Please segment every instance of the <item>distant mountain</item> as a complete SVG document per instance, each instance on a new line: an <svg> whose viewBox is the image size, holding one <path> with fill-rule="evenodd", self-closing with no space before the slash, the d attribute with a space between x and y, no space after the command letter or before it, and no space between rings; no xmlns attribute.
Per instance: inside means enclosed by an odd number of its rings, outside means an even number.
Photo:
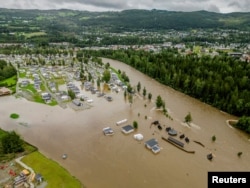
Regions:
<svg viewBox="0 0 250 188"><path fill-rule="evenodd" d="M204 11L186 12L182 12L158 10L126 10L118 12L92 12L86 11L64 10L26 10L4 9L0 9L0 21L2 22L5 20L11 21L21 19L29 21L30 24L34 25L46 30L49 28L58 27L64 27L64 31L80 31L84 28L97 28L111 32L132 31L145 30L156 31L169 29L182 30L200 28L209 29L231 29L250 30L250 13L234 13L224 14Z"/></svg>

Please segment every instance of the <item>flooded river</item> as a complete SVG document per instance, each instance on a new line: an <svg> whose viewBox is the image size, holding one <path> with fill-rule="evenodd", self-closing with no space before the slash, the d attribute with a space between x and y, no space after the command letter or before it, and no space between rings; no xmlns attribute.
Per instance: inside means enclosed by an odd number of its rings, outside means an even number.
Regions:
<svg viewBox="0 0 250 188"><path fill-rule="evenodd" d="M0 127L6 130L15 130L27 141L38 147L43 154L59 163L89 188L105 188L152 187L159 188L172 187L179 188L186 187L199 188L207 186L207 171L250 171L250 142L248 137L239 131L227 125L226 120L237 118L220 111L163 85L120 62L104 58L102 62L109 62L112 67L126 72L130 79L131 85L136 86L139 80L143 89L144 85L148 93L152 93L152 103L140 96L135 97L131 106L125 99L122 91L118 93L113 92L109 93L114 99L111 103L103 98L99 98L83 90L94 99L91 109L77 112L69 108L63 109L58 106L54 107L39 104L16 98L12 96L0 98ZM184 133L191 141L183 147L196 152L193 154L187 153L162 140L161 136L168 137L165 130L160 130L150 124L155 120L159 121L163 127L171 127L178 131L178 139L180 134ZM138 122L138 128L135 132L143 134L144 140L139 142L132 138L134 134L124 135L121 131L122 125L133 124L133 120ZM161 111L155 110L154 101L159 94L164 101L172 120L163 115ZM160 154L154 154L144 146L144 142L152 138L156 138L161 148ZM112 136L103 136L102 129L108 126L112 127L116 133ZM182 123L189 111L192 115L193 121L190 127ZM9 118L10 113L18 113L21 118L14 120ZM126 123L117 127L116 122L125 118L129 120ZM212 161L207 160L206 155L211 152L216 156ZM60 157L63 153L67 153L68 157L65 161ZM201 142L205 147L195 143L193 140ZM216 135L216 141L212 142L212 135ZM243 152L241 157L236 156L238 152Z"/></svg>

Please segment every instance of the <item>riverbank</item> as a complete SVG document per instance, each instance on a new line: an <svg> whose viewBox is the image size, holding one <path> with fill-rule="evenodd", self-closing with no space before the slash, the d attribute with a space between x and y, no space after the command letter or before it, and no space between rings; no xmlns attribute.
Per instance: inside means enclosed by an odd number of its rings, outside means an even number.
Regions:
<svg viewBox="0 0 250 188"><path fill-rule="evenodd" d="M47 158L37 151L17 158L0 165L2 167L0 173L1 180L0 183L0 187L4 187L8 185L13 185L13 178L8 172L12 171L17 175L13 177L16 177L18 175L24 170L28 170L29 174L27 176L27 182L31 188L49 188L53 188L61 185L61 187L67 187L82 188L84 187L76 178L71 176L69 172L62 167L57 163ZM40 174L42 178L42 182L38 183L35 178L36 174Z"/></svg>
<svg viewBox="0 0 250 188"><path fill-rule="evenodd" d="M43 181L46 185L44 187L48 188L61 187L66 187L83 188L83 185L74 177L72 177L68 171L60 166L58 163L47 158L40 153L38 152L34 152L24 157L20 159L19 158L19 163L31 172L35 173L39 173L43 177Z"/></svg>
<svg viewBox="0 0 250 188"><path fill-rule="evenodd" d="M140 97L135 97L131 106L124 98L123 92L109 92L114 101L109 102L103 98L95 98L91 108L83 111L75 111L69 108L63 109L58 106L53 107L35 103L9 96L0 99L0 116L2 128L6 130L15 130L22 135L25 140L38 147L41 152L49 158L56 161L88 187L96 188L101 187L105 188L150 187L186 187L200 188L207 186L207 171L250 171L249 161L250 153L249 142L245 135L236 129L232 129L227 126L226 120L237 118L229 115L165 86L160 84L148 77L122 63L113 60L103 59L104 62L109 62L114 69L125 71L129 77L132 86L136 86L139 81L153 96L151 102ZM164 129L160 130L156 127L149 127L154 120L159 121L164 128L173 127L179 135L184 133L191 141L183 147L196 152L191 155L182 151L161 139L162 136L168 136ZM142 133L145 139L140 142L134 141L133 134L125 135L121 132L121 126L117 126L115 122L127 118L127 124L132 124L134 120L138 122L138 128L135 133ZM156 111L154 102L157 95L161 95L166 104L169 115L174 119L172 120L163 115L161 111ZM144 142L152 138L157 139L162 150L156 155L144 147ZM183 121L189 111L193 118L192 126L184 126ZM110 137L103 135L102 129L108 126L114 130L114 135ZM20 115L19 120L10 119L9 114L14 112ZM212 161L207 160L206 155L211 152L216 156ZM68 153L67 161L60 158L63 153ZM211 136L216 135L216 141L212 143ZM193 142L193 140L203 143L204 147ZM244 152L240 158L236 155L240 151ZM25 122L27 126L22 126L19 122Z"/></svg>

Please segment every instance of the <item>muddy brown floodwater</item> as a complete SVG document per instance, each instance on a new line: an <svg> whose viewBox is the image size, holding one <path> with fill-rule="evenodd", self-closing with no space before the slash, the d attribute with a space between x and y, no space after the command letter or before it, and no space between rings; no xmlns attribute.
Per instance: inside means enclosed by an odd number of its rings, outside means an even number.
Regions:
<svg viewBox="0 0 250 188"><path fill-rule="evenodd" d="M110 103L102 97L98 98L86 91L81 91L93 97L92 108L82 111L75 111L69 108L64 109L35 103L11 96L0 98L0 127L6 130L15 130L27 141L39 148L40 152L59 163L82 182L88 188L104 188L153 187L157 188L170 187L181 188L185 187L196 188L207 187L207 171L250 171L250 143L247 136L243 133L227 125L226 120L237 118L198 101L161 84L142 74L136 70L120 62L104 58L102 62L109 62L112 67L125 71L129 77L132 86L136 86L139 81L147 91L152 93L153 101L151 102L139 96L135 97L131 106L124 99L123 91L118 93L112 92L108 94L115 99ZM164 129L160 131L150 123L155 120L159 121L164 128L171 127L178 131L178 136L183 133L190 139L190 143L183 146L189 150L194 150L195 154L186 153L161 139L168 136ZM139 126L136 133L143 133L144 141L139 142L133 139L134 133L125 136L121 131L121 126L132 123L137 120ZM161 111L155 110L154 101L158 95L162 96L172 120L164 116ZM144 142L152 138L156 138L161 148L161 152L155 155L144 146ZM102 129L108 126L112 127L116 133L112 136L103 136ZM191 126L184 125L183 121L188 112L192 115L193 121ZM9 118L10 113L18 113L21 118L14 120ZM129 120L126 123L117 127L116 122L125 118ZM216 156L212 161L207 160L206 155L211 152ZM61 157L65 152L69 155L65 161ZM216 142L211 141L212 135L216 135ZM201 142L205 147L193 142L193 140ZM243 152L241 157L236 156L238 152Z"/></svg>

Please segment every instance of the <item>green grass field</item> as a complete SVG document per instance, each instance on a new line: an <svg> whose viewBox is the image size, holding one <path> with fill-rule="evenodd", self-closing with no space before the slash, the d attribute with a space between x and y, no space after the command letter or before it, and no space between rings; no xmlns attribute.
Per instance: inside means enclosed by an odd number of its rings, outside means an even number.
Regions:
<svg viewBox="0 0 250 188"><path fill-rule="evenodd" d="M83 187L79 180L78 181L75 177L71 176L69 172L54 161L50 160L40 153L36 151L26 156L22 159L22 163L23 162L32 168L35 172L36 173L40 173L48 184L45 188L65 187L65 188L70 187L75 188L79 188Z"/></svg>
<svg viewBox="0 0 250 188"><path fill-rule="evenodd" d="M61 85L65 84L65 82L63 78L54 78L54 82L55 81L57 85Z"/></svg>
<svg viewBox="0 0 250 188"><path fill-rule="evenodd" d="M24 33L24 35L27 39L30 38L38 36L43 36L47 34L44 32L34 32L32 33Z"/></svg>
<svg viewBox="0 0 250 188"><path fill-rule="evenodd" d="M8 87L11 91L12 89L12 93L15 93L16 91L17 76L15 76L17 75L13 76L0 82L0 84L5 84L7 88Z"/></svg>
<svg viewBox="0 0 250 188"><path fill-rule="evenodd" d="M37 92L33 85L31 84L26 85L28 86L22 87L22 88L26 90L28 90L34 94L38 93Z"/></svg>
<svg viewBox="0 0 250 188"><path fill-rule="evenodd" d="M58 15L62 17L74 16L78 14L77 13L71 12L59 12Z"/></svg>
<svg viewBox="0 0 250 188"><path fill-rule="evenodd" d="M240 18L241 19L237 18L239 19L231 18L229 18L225 19L222 18L218 20L220 21L227 25L233 25L237 24L235 25L243 23L244 21L244 19Z"/></svg>
<svg viewBox="0 0 250 188"><path fill-rule="evenodd" d="M25 78L26 76L26 72L20 72L19 70L19 78Z"/></svg>
<svg viewBox="0 0 250 188"><path fill-rule="evenodd" d="M23 90L25 90L32 94L33 99L32 101L39 103L46 104L42 98L39 92L36 92L38 91L34 88L33 84L30 84L25 87L20 88ZM57 105L57 103L54 99L47 105L53 106ZM42 83L41 88L41 90L43 91L47 91L45 89L45 87Z"/></svg>
<svg viewBox="0 0 250 188"><path fill-rule="evenodd" d="M0 82L0 84L14 85L17 83L17 76L15 76L17 75L13 76Z"/></svg>
<svg viewBox="0 0 250 188"><path fill-rule="evenodd" d="M9 161L15 158L18 154L12 153L8 154L4 154L2 150L2 146L1 141L4 136L7 135L8 132L3 130L0 127L0 161ZM24 141L23 146L25 150L24 154L25 153L28 154L37 150L37 148Z"/></svg>

